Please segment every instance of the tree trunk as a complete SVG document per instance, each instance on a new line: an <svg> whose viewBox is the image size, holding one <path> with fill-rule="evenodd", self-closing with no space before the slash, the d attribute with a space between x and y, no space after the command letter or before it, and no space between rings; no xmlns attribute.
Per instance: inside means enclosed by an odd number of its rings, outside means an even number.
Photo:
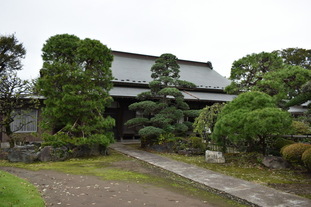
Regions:
<svg viewBox="0 0 311 207"><path fill-rule="evenodd" d="M5 129L5 134L8 136L9 140L10 148L14 148L15 146L15 141L13 137L12 138L13 132L11 130L10 124L6 124Z"/></svg>
<svg viewBox="0 0 311 207"><path fill-rule="evenodd" d="M265 155L266 155L266 147L265 138L263 135L261 138L260 136L260 141L262 148L262 154Z"/></svg>

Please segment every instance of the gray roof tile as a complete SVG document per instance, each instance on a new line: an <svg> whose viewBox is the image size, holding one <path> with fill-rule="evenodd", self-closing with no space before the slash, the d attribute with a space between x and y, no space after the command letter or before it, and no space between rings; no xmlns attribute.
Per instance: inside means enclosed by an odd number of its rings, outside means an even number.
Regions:
<svg viewBox="0 0 311 207"><path fill-rule="evenodd" d="M127 83L144 84L148 84L152 79L150 70L152 66L155 62L156 56L152 56L129 53L114 51L113 50L114 60L111 67L113 75L115 78L114 83ZM223 90L226 86L230 84L230 81L222 76L211 68L209 68L207 63L191 61L183 60L179 60L178 62L180 66L180 80L184 80L189 81L195 84L198 88L202 89L217 90Z"/></svg>
<svg viewBox="0 0 311 207"><path fill-rule="evenodd" d="M192 101L223 101L228 102L226 101L231 101L237 96L233 95L217 93L202 92L186 91L182 91L182 92L184 96L185 100ZM122 87L116 86L110 90L110 95L114 97L131 98L136 98L138 94L149 90L144 88L126 87Z"/></svg>

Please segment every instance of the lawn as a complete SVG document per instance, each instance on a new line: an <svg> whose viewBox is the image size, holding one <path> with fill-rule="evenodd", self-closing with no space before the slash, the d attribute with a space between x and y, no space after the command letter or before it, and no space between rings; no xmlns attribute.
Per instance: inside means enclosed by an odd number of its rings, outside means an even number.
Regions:
<svg viewBox="0 0 311 207"><path fill-rule="evenodd" d="M40 194L36 188L26 180L19 178L13 175L3 171L0 171L0 197L1 207L13 207L11 206L18 207L43 207L45 206L44 201L41 197Z"/></svg>

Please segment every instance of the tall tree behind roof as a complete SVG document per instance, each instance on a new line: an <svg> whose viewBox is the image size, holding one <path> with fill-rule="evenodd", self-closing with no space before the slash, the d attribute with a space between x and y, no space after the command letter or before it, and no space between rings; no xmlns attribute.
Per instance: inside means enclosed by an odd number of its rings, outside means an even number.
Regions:
<svg viewBox="0 0 311 207"><path fill-rule="evenodd" d="M21 60L25 57L26 51L21 42L20 44L13 33L12 35L4 36L0 35L0 74L6 72L10 71L21 70L22 69L22 65Z"/></svg>

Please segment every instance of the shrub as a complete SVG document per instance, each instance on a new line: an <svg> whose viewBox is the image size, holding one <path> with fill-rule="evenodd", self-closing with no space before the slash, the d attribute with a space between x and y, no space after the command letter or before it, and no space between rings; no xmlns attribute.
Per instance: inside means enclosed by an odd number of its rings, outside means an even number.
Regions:
<svg viewBox="0 0 311 207"><path fill-rule="evenodd" d="M158 143L158 139L160 136L160 135L165 133L165 131L163 129L151 126L147 126L139 130L139 132L138 132L141 137L141 147L144 148L151 145L156 144Z"/></svg>
<svg viewBox="0 0 311 207"><path fill-rule="evenodd" d="M300 143L297 143L289 145L281 149L281 152L284 159L290 162L301 162L302 156L303 153L309 148L311 148L311 145L309 144Z"/></svg>
<svg viewBox="0 0 311 207"><path fill-rule="evenodd" d="M306 150L305 150L303 154L302 155L302 161L308 170L311 171L311 148L310 148Z"/></svg>
<svg viewBox="0 0 311 207"><path fill-rule="evenodd" d="M203 149L203 151L206 147L204 143L203 142L202 138L198 137L191 137L189 138L190 146L193 148Z"/></svg>
<svg viewBox="0 0 311 207"><path fill-rule="evenodd" d="M274 143L273 146L276 150L281 150L284 146L296 143L294 141L282 138L277 138Z"/></svg>
<svg viewBox="0 0 311 207"><path fill-rule="evenodd" d="M306 134L310 134L311 132L310 127L306 123L298 121L293 121L292 126L294 133L295 134L303 135Z"/></svg>

